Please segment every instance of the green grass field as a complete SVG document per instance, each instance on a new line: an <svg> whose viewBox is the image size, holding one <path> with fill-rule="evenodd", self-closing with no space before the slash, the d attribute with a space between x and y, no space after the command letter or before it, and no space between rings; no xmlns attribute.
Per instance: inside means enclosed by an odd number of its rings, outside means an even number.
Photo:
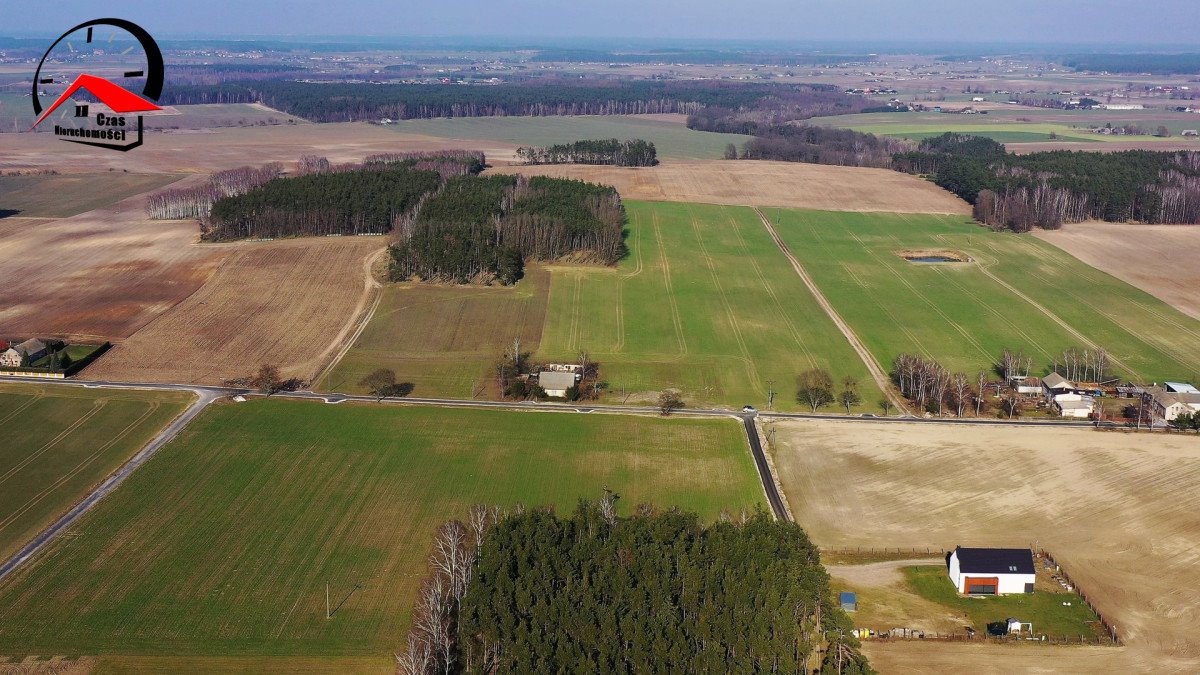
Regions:
<svg viewBox="0 0 1200 675"><path fill-rule="evenodd" d="M987 230L961 217L848 213L772 209L765 212L829 300L886 368L900 352L919 352L937 359L949 368L972 374L995 363L1004 348L1019 349L1032 357L1040 374L1065 347L1086 345L1067 326L1105 349L1118 361L1116 371L1142 381L1193 380L1200 371L1200 323L1139 290L1089 266L1037 238ZM899 257L897 250L945 247L970 254L974 263L914 264Z"/></svg>
<svg viewBox="0 0 1200 675"><path fill-rule="evenodd" d="M981 633L985 632L989 623L1002 622L1011 617L1030 623L1036 635L1095 638L1097 634L1094 625L1098 625L1098 618L1078 596L1073 594L1036 591L1032 593L978 598L959 596L943 565L905 567L902 571L908 584L922 597L966 614L974 628ZM1072 602L1068 607L1062 602Z"/></svg>
<svg viewBox="0 0 1200 675"><path fill-rule="evenodd" d="M389 287L379 310L355 346L320 386L331 389L356 388L360 377L376 367L394 368L401 380L414 382L416 396L482 396L491 380L489 369L514 336L521 336L522 346L543 361L574 360L583 349L601 364L602 378L610 384L609 402L652 400L663 387L681 388L689 405L765 406L769 380L775 380L777 409L797 410L792 389L796 374L813 367L827 368L839 383L844 376L856 377L864 403L860 409L873 409L880 394L857 355L818 306L753 211L747 208L675 203L627 202L629 255L615 268L564 266L531 269L528 277L511 288Z"/></svg>
<svg viewBox="0 0 1200 675"><path fill-rule="evenodd" d="M113 654L181 657L176 667L188 669L186 656L378 656L384 659L401 646L433 531L448 518L465 516L470 504L548 505L569 511L580 498L596 498L606 485L620 494L620 511L628 513L640 502L680 506L713 520L719 510L765 503L740 424L732 420L669 419L593 414L440 409L256 399L246 403L219 403L204 413L35 562L0 585L0 654ZM338 610L330 621L325 618L325 583Z"/></svg>
<svg viewBox="0 0 1200 675"><path fill-rule="evenodd" d="M1155 110L1129 111L1071 111L1044 109L1013 108L990 111L987 115L963 115L927 112L921 113L874 113L814 118L812 123L853 129L862 132L919 140L949 132L966 133L989 137L1003 143L1019 143L1052 141L1097 143L1124 141L1137 141L1151 144L1166 141L1178 143L1186 140L1179 135L1184 129L1196 129L1200 123L1193 115ZM1090 133L1087 128L1106 124L1119 126L1132 123L1152 131L1162 124L1171 131L1173 137L1161 138L1153 136L1112 136Z"/></svg>
<svg viewBox="0 0 1200 675"><path fill-rule="evenodd" d="M694 131L679 123L636 116L553 116L548 117L495 117L404 120L385 128L401 132L451 138L488 140L523 145L548 145L586 139L617 138L623 140L640 138L655 143L659 158L686 159L720 159L728 142L740 147L750 136Z"/></svg>
<svg viewBox="0 0 1200 675"><path fill-rule="evenodd" d="M7 558L142 447L189 403L191 395L164 392L102 391L52 385L0 384L0 427L3 439L0 443L0 558Z"/></svg>
<svg viewBox="0 0 1200 675"><path fill-rule="evenodd" d="M64 218L107 206L132 196L160 188L178 180L182 176L171 174L145 174L116 172L75 174L0 176L0 211L15 210L19 217Z"/></svg>

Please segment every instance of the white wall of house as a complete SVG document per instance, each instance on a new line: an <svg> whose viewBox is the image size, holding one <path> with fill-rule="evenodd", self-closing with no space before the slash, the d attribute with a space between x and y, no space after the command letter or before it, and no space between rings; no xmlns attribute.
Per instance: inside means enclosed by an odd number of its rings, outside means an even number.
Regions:
<svg viewBox="0 0 1200 675"><path fill-rule="evenodd" d="M966 593L967 578L997 578L997 594L1007 594L1024 593L1026 584L1035 583L1036 574L1000 573L973 573L967 574L961 572L957 555L952 553L949 558L948 569L949 576L959 593Z"/></svg>

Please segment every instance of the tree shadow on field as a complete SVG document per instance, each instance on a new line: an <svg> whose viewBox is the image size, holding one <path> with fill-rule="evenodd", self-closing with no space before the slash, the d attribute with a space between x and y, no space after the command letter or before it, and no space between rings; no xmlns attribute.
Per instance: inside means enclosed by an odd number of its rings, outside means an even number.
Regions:
<svg viewBox="0 0 1200 675"><path fill-rule="evenodd" d="M14 209L0 209L0 219L18 215L22 211Z"/></svg>

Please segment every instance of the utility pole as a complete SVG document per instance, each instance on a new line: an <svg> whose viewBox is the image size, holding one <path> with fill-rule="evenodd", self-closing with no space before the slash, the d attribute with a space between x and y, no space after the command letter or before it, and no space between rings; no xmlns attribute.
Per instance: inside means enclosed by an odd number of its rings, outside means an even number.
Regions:
<svg viewBox="0 0 1200 675"><path fill-rule="evenodd" d="M330 619L330 594L329 585L327 582L326 587L326 620Z"/></svg>
<svg viewBox="0 0 1200 675"><path fill-rule="evenodd" d="M775 395L774 386L775 382L773 379L767 381L768 387L768 402L767 409L772 411L773 407L773 402Z"/></svg>

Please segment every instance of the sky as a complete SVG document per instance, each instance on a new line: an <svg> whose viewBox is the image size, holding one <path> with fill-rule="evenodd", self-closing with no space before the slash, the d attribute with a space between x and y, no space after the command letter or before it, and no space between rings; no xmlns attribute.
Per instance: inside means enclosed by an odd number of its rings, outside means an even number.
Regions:
<svg viewBox="0 0 1200 675"><path fill-rule="evenodd" d="M457 0L126 0L116 3L77 0L0 0L0 35L57 34L80 22L112 15L135 21L159 37L280 35L373 36L484 36L534 38L642 38L870 42L959 42L1120 45L1165 43L1200 46L1200 3L1196 0L843 0Z"/></svg>

